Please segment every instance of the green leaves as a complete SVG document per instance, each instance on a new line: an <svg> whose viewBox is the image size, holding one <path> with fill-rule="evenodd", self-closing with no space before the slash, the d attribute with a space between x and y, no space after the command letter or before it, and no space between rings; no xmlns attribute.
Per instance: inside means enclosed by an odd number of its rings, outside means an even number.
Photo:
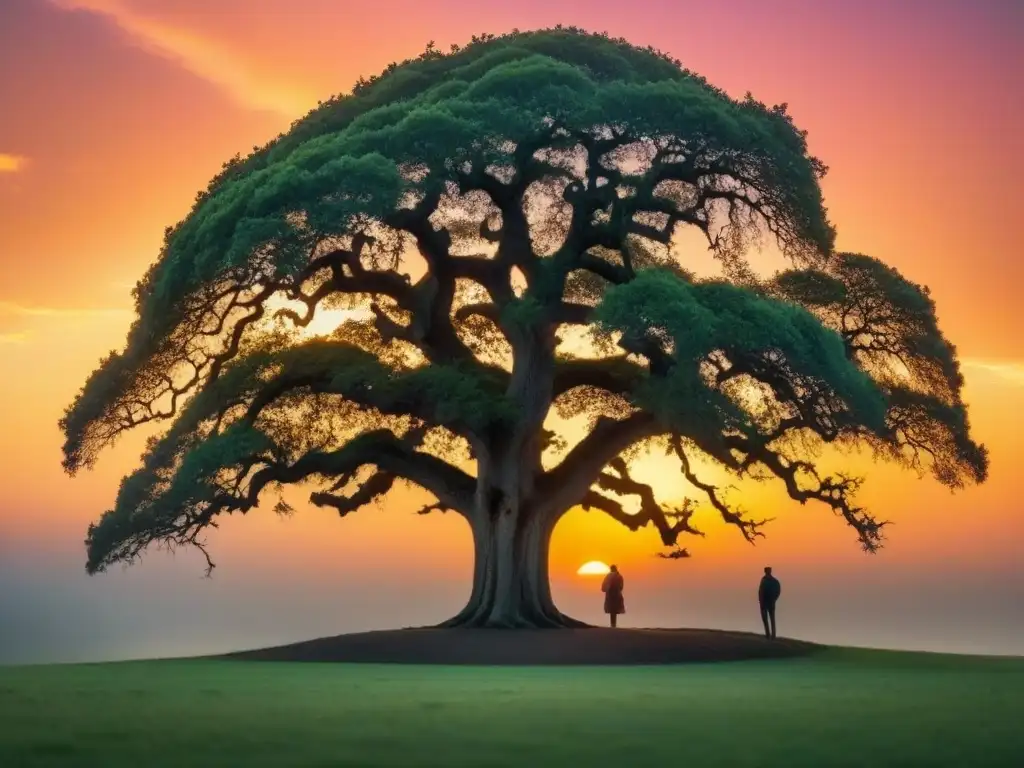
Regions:
<svg viewBox="0 0 1024 768"><path fill-rule="evenodd" d="M685 419L694 402L719 412L723 421L736 427L741 413L701 376L700 364L721 351L731 362L777 356L793 374L811 379L841 399L855 421L877 432L884 428L885 398L870 378L845 356L842 339L800 305L763 297L746 288L721 282L690 283L665 270L652 269L640 272L632 282L609 289L595 312L598 328L605 333L618 332L628 338L650 340L676 363L664 381L652 380L646 395L661 412L677 412Z"/></svg>
<svg viewBox="0 0 1024 768"><path fill-rule="evenodd" d="M780 294L807 307L825 307L843 302L847 296L847 288L841 280L819 270L809 269L807 270L790 270L782 273L776 277L775 284Z"/></svg>
<svg viewBox="0 0 1024 768"><path fill-rule="evenodd" d="M760 174L787 172L786 184L777 184L776 198L801 220L823 217L812 164L806 156L806 146L790 124L770 111L732 100L657 56L599 37L557 31L503 37L479 45L480 50L408 63L392 71L358 95L333 99L297 123L291 131L216 179L185 221L169 233L161 265L150 277L162 306L146 313L153 323L176 318L171 309L186 293L232 267L242 267L269 246L280 243L286 259L296 260L311 236L343 233L354 214L380 218L395 206L405 188L396 169L402 163L426 164L434 175L447 176L455 165L502 141L523 142L542 129L545 121L556 117L574 129L589 130L596 126L615 125L641 135L671 136L709 150L744 153ZM303 213L303 226L290 223L289 214ZM814 239L819 236L810 230L801 235Z"/></svg>
<svg viewBox="0 0 1024 768"><path fill-rule="evenodd" d="M928 463L934 476L945 485L958 488L969 482L980 482L987 476L988 462L986 449L970 440L967 410L962 398L963 379L954 349L939 329L934 304L927 290L906 279L898 271L873 258L862 254L838 253L822 270L792 270L778 275L770 287L775 293L808 306L823 322L841 335L847 355L877 380L890 400L887 418L892 435L887 444L878 446L890 458L919 468Z"/></svg>

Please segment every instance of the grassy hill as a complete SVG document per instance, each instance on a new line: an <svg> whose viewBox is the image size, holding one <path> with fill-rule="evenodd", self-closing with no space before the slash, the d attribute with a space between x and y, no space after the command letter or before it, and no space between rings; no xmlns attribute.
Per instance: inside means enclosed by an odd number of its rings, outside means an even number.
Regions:
<svg viewBox="0 0 1024 768"><path fill-rule="evenodd" d="M828 648L803 658L663 666L603 667L507 667L262 663L233 660L182 660L81 665L0 668L0 766L200 767L205 766L567 766L831 767L940 766L1024 766L1024 659L961 657Z"/></svg>

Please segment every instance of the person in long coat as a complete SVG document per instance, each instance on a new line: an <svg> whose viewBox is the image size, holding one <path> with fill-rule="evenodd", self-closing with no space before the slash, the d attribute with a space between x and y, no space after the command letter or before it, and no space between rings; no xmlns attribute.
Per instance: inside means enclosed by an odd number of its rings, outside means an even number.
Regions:
<svg viewBox="0 0 1024 768"><path fill-rule="evenodd" d="M604 604L604 610L610 617L610 626L614 629L617 625L617 616L625 613L625 608L623 594L624 580L616 565L611 565L609 573L605 577L602 584L602 591L605 595Z"/></svg>
<svg viewBox="0 0 1024 768"><path fill-rule="evenodd" d="M781 585L778 579L772 575L772 567L765 567L763 576L760 582L758 593L759 605L766 638L773 640L776 636L776 622L775 615L777 602L781 594Z"/></svg>

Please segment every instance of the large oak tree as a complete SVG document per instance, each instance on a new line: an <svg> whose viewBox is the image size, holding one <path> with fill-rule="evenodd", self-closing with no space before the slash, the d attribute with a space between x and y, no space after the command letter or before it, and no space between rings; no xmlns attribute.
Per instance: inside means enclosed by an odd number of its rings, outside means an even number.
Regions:
<svg viewBox="0 0 1024 768"><path fill-rule="evenodd" d="M227 164L181 223L167 230L163 253L135 289L137 316L124 349L107 356L63 417L66 470L77 472L128 429L154 421L173 421L122 485L115 505L88 531L88 572L135 560L149 545L203 545L203 534L222 514L252 509L268 491L292 483L314 483L311 503L347 514L408 481L436 497L429 509L453 510L469 523L476 549L472 595L452 625L561 626L573 623L552 604L547 571L549 536L562 515L575 506L603 511L631 529L654 525L670 556L684 556L698 498L671 509L629 471L630 449L656 444L673 456L695 494L751 542L764 524L733 507L700 473L710 460L739 477L778 480L794 500L819 502L845 519L868 552L880 546L883 524L853 501L858 478L824 473L815 464L825 447L868 446L882 457L929 471L952 489L986 478L986 451L970 439L956 352L940 333L929 293L871 257L837 252L818 183L825 171L783 107L732 98L663 55L576 29L482 37L448 55L429 50L313 110L271 143ZM723 278L697 279L677 244L686 227L701 234L721 264ZM764 278L747 260L760 237L770 238L790 261L788 270ZM295 333L325 307L353 310L332 334L313 338ZM584 416L586 436L558 433L565 418Z"/></svg>

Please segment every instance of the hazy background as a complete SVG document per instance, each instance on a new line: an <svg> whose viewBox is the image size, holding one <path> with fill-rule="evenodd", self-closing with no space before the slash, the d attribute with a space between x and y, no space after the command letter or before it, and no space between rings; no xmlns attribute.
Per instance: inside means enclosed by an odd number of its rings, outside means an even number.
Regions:
<svg viewBox="0 0 1024 768"><path fill-rule="evenodd" d="M573 23L662 48L737 97L749 89L764 102L786 102L816 153L832 168L823 185L841 247L881 258L933 290L943 328L961 350L975 433L993 452L990 482L953 496L931 482L856 458L852 466L870 476L862 499L894 523L887 548L874 558L859 553L853 534L824 508L791 504L777 490L747 491L746 506L779 518L755 550L710 518L689 562L657 561L657 536L647 530L634 535L597 513L572 512L557 529L551 555L555 596L563 611L602 621L597 581L574 575L586 559L619 563L626 576L627 624L757 629L756 586L762 565L772 564L785 585L779 616L781 632L826 642L986 653L1024 653L1024 521L1017 462L1024 444L1024 323L1020 317L1024 103L1024 2L834 2L521 0L515 3L401 0L0 0L0 663L89 660L215 652L347 631L432 623L456 612L469 592L470 533L454 516L417 517L408 494L340 521L326 510L303 508L289 520L265 510L227 520L209 541L219 567L208 581L194 553L154 554L133 569L88 578L82 545L87 525L113 502L119 480L137 461L145 435L133 435L104 457L95 471L70 480L60 470L58 418L103 353L122 344L130 319L130 288L157 254L164 227L178 220L223 161L279 133L317 101L435 42L442 50L475 34ZM674 473L651 461L646 473L661 476L667 499L685 492Z"/></svg>

